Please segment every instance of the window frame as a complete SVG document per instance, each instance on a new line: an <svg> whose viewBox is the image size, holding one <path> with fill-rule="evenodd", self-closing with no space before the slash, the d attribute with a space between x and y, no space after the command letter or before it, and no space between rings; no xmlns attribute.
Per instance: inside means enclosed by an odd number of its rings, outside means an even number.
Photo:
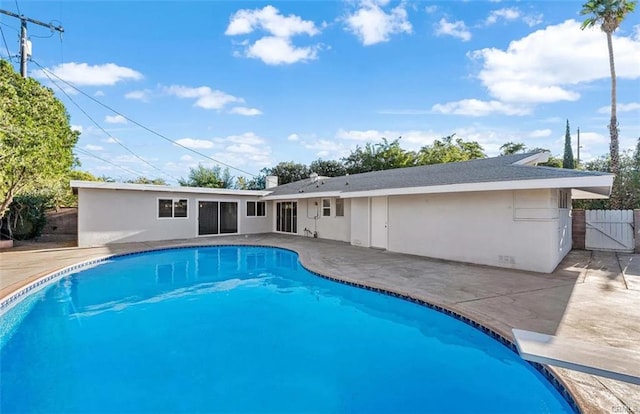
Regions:
<svg viewBox="0 0 640 414"><path fill-rule="evenodd" d="M336 217L344 217L344 199L340 198L336 198L335 218ZM341 207L341 208L338 207L339 203ZM340 212L341 212L341 214L337 214Z"/></svg>
<svg viewBox="0 0 640 414"><path fill-rule="evenodd" d="M331 217L331 209L332 211L331 204L331 199L329 198L322 198L321 201L321 208L322 212L321 216L324 217ZM325 206L325 201L328 202L328 206Z"/></svg>
<svg viewBox="0 0 640 414"><path fill-rule="evenodd" d="M179 220L189 219L189 199L180 197L176 198L172 197L156 197L156 219L161 220L166 220L181 219ZM169 216L161 217L160 214L161 211L160 204L161 201L168 201L171 200L171 215ZM184 216L176 216L176 204L185 201Z"/></svg>
<svg viewBox="0 0 640 414"><path fill-rule="evenodd" d="M246 217L257 218L261 218L266 217L266 203L265 201L253 200L247 200L246 203L245 208L246 206L245 215ZM249 214L249 205L251 202L254 206L254 214L252 215ZM262 213L264 214L259 214L260 212L260 205L262 205Z"/></svg>

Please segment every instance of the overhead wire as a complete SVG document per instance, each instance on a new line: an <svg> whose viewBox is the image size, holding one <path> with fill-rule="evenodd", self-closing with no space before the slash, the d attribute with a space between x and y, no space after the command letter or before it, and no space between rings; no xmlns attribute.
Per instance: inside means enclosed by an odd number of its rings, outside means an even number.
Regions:
<svg viewBox="0 0 640 414"><path fill-rule="evenodd" d="M256 177L256 174L254 174L211 157L201 152L186 146L172 139L167 137L156 131L127 116L83 91L71 83L59 77L59 76L45 68L36 61L31 61L41 68L43 72L48 73L55 77L65 84L86 97L103 107L122 117L133 124L160 138L184 149L216 163L248 175L252 177Z"/></svg>
<svg viewBox="0 0 640 414"><path fill-rule="evenodd" d="M15 3L17 11L19 15L23 15L22 14L20 10L19 3L18 5L18 0L15 0Z"/></svg>
<svg viewBox="0 0 640 414"><path fill-rule="evenodd" d="M0 27L0 33L2 37L7 53L7 56L10 61L13 61L10 50L9 49L8 44L6 40L4 32L1 26Z"/></svg>
<svg viewBox="0 0 640 414"><path fill-rule="evenodd" d="M152 164L138 155L133 151L121 142L120 140L113 136L107 131L76 102L71 97L66 91L45 72L45 76L56 86L57 86L64 95L101 131L116 143L140 161L158 171L165 176L169 177L175 181L179 181L179 179Z"/></svg>
<svg viewBox="0 0 640 414"><path fill-rule="evenodd" d="M98 156L88 151L81 148L75 148L75 150L87 156L89 156L97 159L106 163L122 170L130 174L141 177L145 175L135 171L117 164Z"/></svg>

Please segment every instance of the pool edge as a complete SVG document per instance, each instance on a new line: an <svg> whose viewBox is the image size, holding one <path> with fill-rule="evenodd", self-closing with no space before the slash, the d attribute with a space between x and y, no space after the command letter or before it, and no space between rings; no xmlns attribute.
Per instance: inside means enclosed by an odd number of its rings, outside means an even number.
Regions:
<svg viewBox="0 0 640 414"><path fill-rule="evenodd" d="M506 334L499 329L491 328L478 322L471 316L442 304L438 304L404 293L349 279L313 269L312 265L304 262L308 253L298 251L292 247L282 247L271 244L255 242L249 243L203 244L202 243L157 247L150 247L129 252L110 254L80 262L49 272L38 275L12 289L11 285L2 290L9 292L0 297L0 316L6 312L28 295L47 286L66 275L115 258L138 255L167 250L220 247L265 247L289 251L296 254L302 267L316 276L339 283L391 296L418 304L452 317L488 335L518 355L517 348L513 340L509 339L510 333ZM554 367L524 360L537 371L556 389L575 412L582 413L580 399L575 397L577 393L572 391L572 387Z"/></svg>

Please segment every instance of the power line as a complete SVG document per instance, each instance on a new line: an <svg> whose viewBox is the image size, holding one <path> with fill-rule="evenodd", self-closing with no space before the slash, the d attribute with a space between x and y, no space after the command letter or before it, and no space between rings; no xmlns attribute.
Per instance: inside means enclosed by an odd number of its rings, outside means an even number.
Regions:
<svg viewBox="0 0 640 414"><path fill-rule="evenodd" d="M67 92L59 85L45 72L45 75L54 85L58 87L63 94L99 129L115 142L135 157L144 163L158 171L162 174L176 181L179 181L178 178L174 177L152 164L145 160L130 149L119 140L108 132L77 103L73 100Z"/></svg>
<svg viewBox="0 0 640 414"><path fill-rule="evenodd" d="M15 0L16 8L18 12L18 14L22 14L20 10L20 8L17 0Z"/></svg>
<svg viewBox="0 0 640 414"><path fill-rule="evenodd" d="M10 61L12 61L13 60L9 49L8 44L5 37L4 32L1 26L0 27L0 32L2 36L3 41L7 52L7 56Z"/></svg>
<svg viewBox="0 0 640 414"><path fill-rule="evenodd" d="M86 155L97 159L111 165L124 171L135 176L143 177L145 175L138 172L134 171L128 168L114 163L96 155L89 152L81 148L75 148L75 150Z"/></svg>
<svg viewBox="0 0 640 414"><path fill-rule="evenodd" d="M171 139L132 119L113 108L103 103L97 99L78 88L71 83L59 77L59 76L45 68L36 61L32 60L37 66L41 68L43 72L47 72L55 77L70 87L96 103L118 115L119 115L133 124L173 144L214 162L248 175L252 177L256 177L256 174L254 174L231 165L215 159L203 153L183 145L176 141Z"/></svg>

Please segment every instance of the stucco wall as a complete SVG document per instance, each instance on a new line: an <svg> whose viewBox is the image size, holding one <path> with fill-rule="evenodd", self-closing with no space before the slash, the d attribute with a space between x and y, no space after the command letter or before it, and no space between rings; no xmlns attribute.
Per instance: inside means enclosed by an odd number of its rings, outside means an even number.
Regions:
<svg viewBox="0 0 640 414"><path fill-rule="evenodd" d="M555 190L533 190L529 191L505 191L389 197L388 225L388 250L451 260L551 273L561 259L558 244L559 215Z"/></svg>
<svg viewBox="0 0 640 414"><path fill-rule="evenodd" d="M272 209L267 202L267 217L246 217L246 201L257 199L253 197L230 195L195 194L143 191L96 189L79 188L78 231L78 245L82 247L115 243L178 239L197 237L197 200L226 201L239 201L238 212L239 219L238 230L240 234L271 232ZM188 218L158 219L158 198L188 199Z"/></svg>
<svg viewBox="0 0 640 414"><path fill-rule="evenodd" d="M331 216L323 216L322 205L322 198L314 198L312 199L302 199L298 201L298 212L297 233L304 236L313 237L313 233L317 232L318 238L350 242L350 200L344 200L344 216L340 217L336 217L336 198L330 198ZM304 232L306 228L309 232Z"/></svg>
<svg viewBox="0 0 640 414"><path fill-rule="evenodd" d="M354 198L350 200L351 209L350 224L351 230L350 243L357 246L368 247L370 246L370 231L369 227L370 221L370 198Z"/></svg>

